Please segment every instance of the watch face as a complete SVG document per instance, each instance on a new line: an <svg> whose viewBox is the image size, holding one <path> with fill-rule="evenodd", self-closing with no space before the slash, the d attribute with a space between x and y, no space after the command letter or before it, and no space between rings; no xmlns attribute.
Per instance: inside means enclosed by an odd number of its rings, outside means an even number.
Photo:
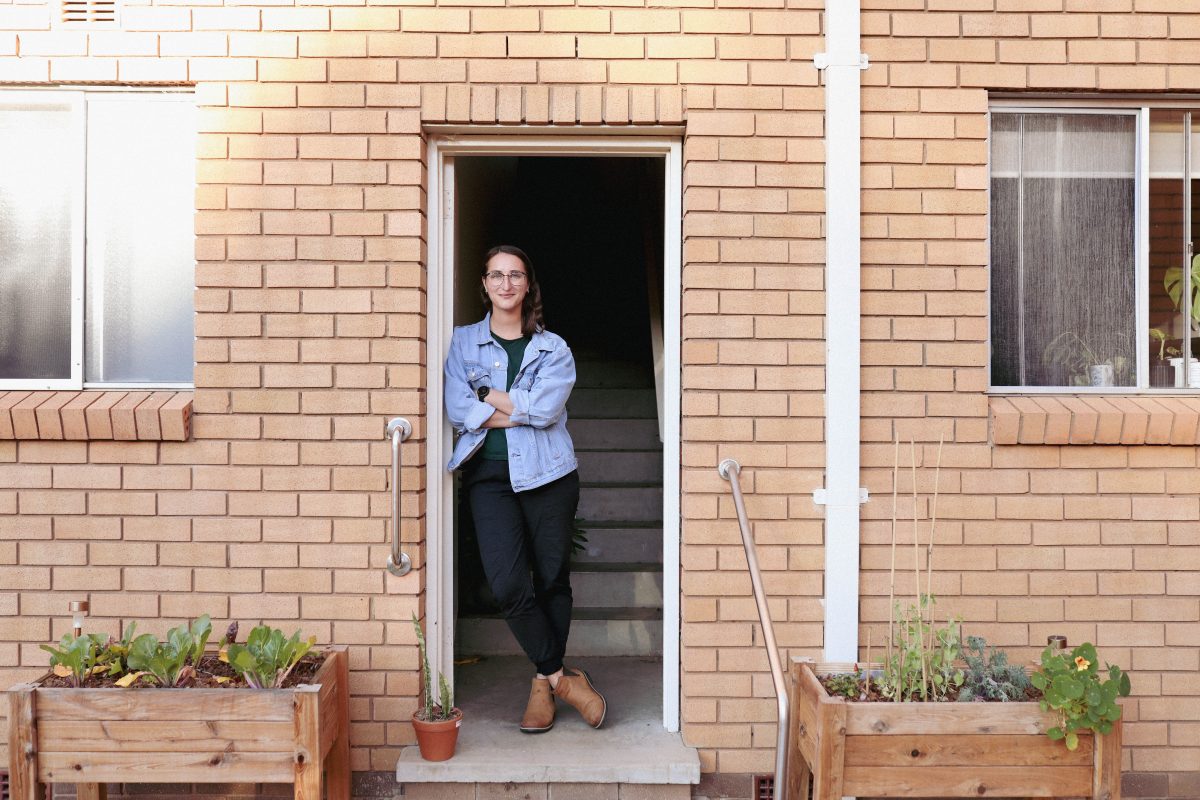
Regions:
<svg viewBox="0 0 1200 800"><path fill-rule="evenodd" d="M486 386L481 386L477 391L477 396L480 401L483 401L486 397L490 390L490 387Z"/></svg>

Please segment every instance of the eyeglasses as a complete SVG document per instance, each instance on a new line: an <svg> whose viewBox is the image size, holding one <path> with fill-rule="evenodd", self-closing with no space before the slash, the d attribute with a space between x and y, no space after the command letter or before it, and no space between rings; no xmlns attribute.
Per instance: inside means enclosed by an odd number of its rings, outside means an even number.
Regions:
<svg viewBox="0 0 1200 800"><path fill-rule="evenodd" d="M486 273L485 277L489 285L494 287L498 287L502 285L506 276L512 286L521 286L525 284L527 279L527 273L520 271L512 271L507 273L499 271L493 271Z"/></svg>

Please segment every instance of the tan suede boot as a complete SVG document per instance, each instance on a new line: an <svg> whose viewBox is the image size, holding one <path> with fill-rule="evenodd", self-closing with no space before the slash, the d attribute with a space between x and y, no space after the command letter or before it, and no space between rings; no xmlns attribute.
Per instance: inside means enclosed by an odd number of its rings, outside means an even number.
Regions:
<svg viewBox="0 0 1200 800"><path fill-rule="evenodd" d="M602 725L606 714L606 702L603 696L594 688L587 673L582 670L564 667L563 675L559 678L553 694L576 708L591 727L598 728Z"/></svg>
<svg viewBox="0 0 1200 800"><path fill-rule="evenodd" d="M540 733L550 730L554 724L556 711L554 699L548 678L535 677L532 681L532 685L526 709L520 725L520 731L527 733Z"/></svg>

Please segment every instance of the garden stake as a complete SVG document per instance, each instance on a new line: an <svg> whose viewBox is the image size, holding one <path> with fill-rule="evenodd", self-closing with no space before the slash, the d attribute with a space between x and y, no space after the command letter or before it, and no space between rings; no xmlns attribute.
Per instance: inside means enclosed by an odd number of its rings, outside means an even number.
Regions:
<svg viewBox="0 0 1200 800"><path fill-rule="evenodd" d="M915 441L910 437L911 466L912 470L914 555L916 606L918 621L918 639L923 643L923 638L920 634L919 626L924 620L920 588L919 541L918 523L916 454ZM921 693L923 698L927 698L928 675L926 665L928 655L922 646L920 655L922 680ZM931 625L932 623L932 608L931 613Z"/></svg>
<svg viewBox="0 0 1200 800"><path fill-rule="evenodd" d="M939 439L939 446L935 470L935 480L931 506L931 516L929 542L927 553L927 578L926 587L930 600L931 623L929 645L931 652L934 644L932 579L935 532L937 515L936 509L939 492L940 478L940 469L944 439L944 432Z"/></svg>

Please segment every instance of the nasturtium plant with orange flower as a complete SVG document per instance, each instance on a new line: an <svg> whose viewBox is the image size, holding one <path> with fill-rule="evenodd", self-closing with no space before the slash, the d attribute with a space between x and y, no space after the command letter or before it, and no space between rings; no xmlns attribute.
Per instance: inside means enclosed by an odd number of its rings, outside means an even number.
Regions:
<svg viewBox="0 0 1200 800"><path fill-rule="evenodd" d="M1060 724L1046 731L1051 739L1064 741L1070 751L1078 747L1078 732L1086 728L1098 734L1109 734L1113 725L1121 716L1121 708L1116 702L1118 697L1129 696L1131 688L1129 676L1116 665L1106 665L1104 671L1098 668L1099 661L1095 647L1086 641L1067 654L1048 646L1042 653L1040 668L1030 676L1031 683L1044 693L1039 705L1045 711L1053 711L1059 716Z"/></svg>

